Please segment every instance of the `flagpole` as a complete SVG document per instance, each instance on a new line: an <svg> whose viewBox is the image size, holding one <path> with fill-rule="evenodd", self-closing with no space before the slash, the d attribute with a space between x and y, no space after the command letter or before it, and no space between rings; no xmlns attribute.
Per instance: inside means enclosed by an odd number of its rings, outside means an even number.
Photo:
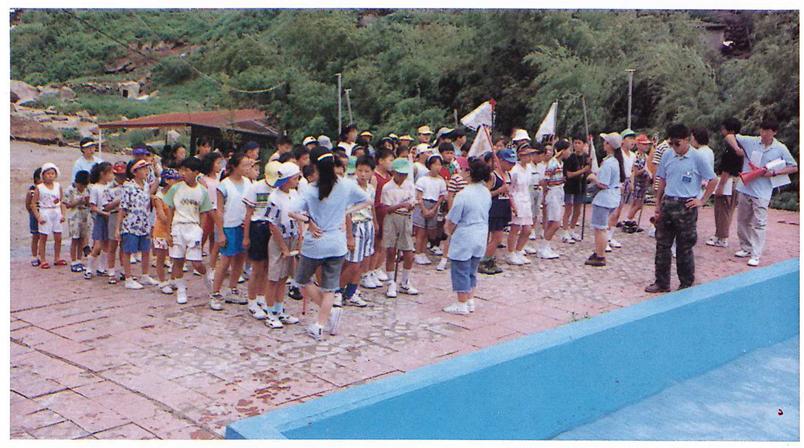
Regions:
<svg viewBox="0 0 804 448"><path fill-rule="evenodd" d="M347 109L349 117L349 122L350 124L354 123L351 106L350 103L350 93L351 89L344 89L344 92L346 96L346 101Z"/></svg>
<svg viewBox="0 0 804 448"><path fill-rule="evenodd" d="M336 74L337 80L338 98L337 102L338 106L338 134L342 133L342 94L341 96L342 89L342 76L341 72Z"/></svg>
<svg viewBox="0 0 804 448"><path fill-rule="evenodd" d="M587 109L585 101L585 97L583 94L581 97L582 103L582 107L584 119L585 132L587 141L590 139L589 135L589 131ZM582 219L581 240L583 241L584 237L585 227L585 212L587 200L586 199L586 194L584 194L583 202L582 207ZM590 160L592 156L593 157L597 158L597 155L593 145L589 145L590 153Z"/></svg>
<svg viewBox="0 0 804 448"><path fill-rule="evenodd" d="M631 120L632 114L632 101L633 79L635 69L630 68L625 70L628 74L628 105L627 128L631 130L631 126L632 122Z"/></svg>

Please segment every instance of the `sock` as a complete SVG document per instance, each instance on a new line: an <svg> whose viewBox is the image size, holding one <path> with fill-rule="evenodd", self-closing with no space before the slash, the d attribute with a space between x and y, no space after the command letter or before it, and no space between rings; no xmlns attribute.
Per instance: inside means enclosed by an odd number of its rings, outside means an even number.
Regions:
<svg viewBox="0 0 804 448"><path fill-rule="evenodd" d="M186 291L186 284L184 279L174 279L173 282L177 289L184 290Z"/></svg>
<svg viewBox="0 0 804 448"><path fill-rule="evenodd" d="M353 283L348 283L344 289L343 298L347 299L351 299L352 297L355 293L357 289L357 285Z"/></svg>
<svg viewBox="0 0 804 448"><path fill-rule="evenodd" d="M260 305L262 306L266 306L266 300L264 295L258 295L256 298L256 302Z"/></svg>
<svg viewBox="0 0 804 448"><path fill-rule="evenodd" d="M393 275L393 271L386 271L386 275L389 279L389 281L393 281L394 277Z"/></svg>
<svg viewBox="0 0 804 448"><path fill-rule="evenodd" d="M407 269L403 269L402 272L401 278L401 282L403 285L409 283L411 270Z"/></svg>
<svg viewBox="0 0 804 448"><path fill-rule="evenodd" d="M284 312L284 307L282 302L276 302L273 306L271 310L273 314L277 315L282 314L283 310Z"/></svg>
<svg viewBox="0 0 804 448"><path fill-rule="evenodd" d="M87 259L87 272L90 272L94 274L95 259L96 258L90 255Z"/></svg>
<svg viewBox="0 0 804 448"><path fill-rule="evenodd" d="M115 277L115 268L112 268L108 270L108 276L111 277Z"/></svg>
<svg viewBox="0 0 804 448"><path fill-rule="evenodd" d="M294 288L299 288L299 284L294 280L296 279L291 279L290 284L291 287Z"/></svg>
<svg viewBox="0 0 804 448"><path fill-rule="evenodd" d="M610 241L613 237L613 229L608 229L607 233L608 241Z"/></svg>

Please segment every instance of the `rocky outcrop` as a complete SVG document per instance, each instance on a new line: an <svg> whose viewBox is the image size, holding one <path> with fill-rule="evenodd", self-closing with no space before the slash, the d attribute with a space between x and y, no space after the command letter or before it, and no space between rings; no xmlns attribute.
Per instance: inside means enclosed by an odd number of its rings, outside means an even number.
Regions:
<svg viewBox="0 0 804 448"><path fill-rule="evenodd" d="M16 140L21 140L34 142L42 144L56 144L63 145L64 142L60 132L53 128L43 125L33 118L27 117L17 114L12 114L10 122L11 139Z"/></svg>
<svg viewBox="0 0 804 448"><path fill-rule="evenodd" d="M22 81L12 80L10 82L11 100L13 103L22 104L35 102L38 98L40 93L37 88Z"/></svg>

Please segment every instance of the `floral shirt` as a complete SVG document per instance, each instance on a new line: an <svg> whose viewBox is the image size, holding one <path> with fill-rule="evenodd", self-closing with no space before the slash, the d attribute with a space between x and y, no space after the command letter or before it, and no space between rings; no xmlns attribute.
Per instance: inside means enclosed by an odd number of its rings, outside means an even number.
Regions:
<svg viewBox="0 0 804 448"><path fill-rule="evenodd" d="M89 195L89 188L84 188L83 192L79 191L75 184L72 184L66 191L63 199L66 205L78 201L88 201ZM71 220L80 219L88 219L89 213L89 204L81 202L77 205L67 209L67 218Z"/></svg>
<svg viewBox="0 0 804 448"><path fill-rule="evenodd" d="M150 234L151 226L149 218L150 208L150 196L147 183L141 187L132 181L127 183L122 189L121 198L120 209L126 212L125 219L121 222L120 234L131 234L139 236L147 236Z"/></svg>

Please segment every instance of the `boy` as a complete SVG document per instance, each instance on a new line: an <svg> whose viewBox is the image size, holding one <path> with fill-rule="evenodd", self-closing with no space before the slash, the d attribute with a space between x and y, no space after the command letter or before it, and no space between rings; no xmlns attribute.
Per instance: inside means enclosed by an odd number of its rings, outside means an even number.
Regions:
<svg viewBox="0 0 804 448"><path fill-rule="evenodd" d="M582 135L576 135L573 139L572 144L573 152L565 160L563 166L563 172L566 179L564 186L564 210L562 227L563 229L562 242L572 244L581 240L580 235L575 231L585 198L586 186L586 176L592 170L586 152L586 144Z"/></svg>
<svg viewBox="0 0 804 448"><path fill-rule="evenodd" d="M429 265L431 261L424 252L426 241L436 240L438 233L438 212L446 199L447 189L446 183L440 174L443 167L442 162L442 157L438 155L431 155L426 159L425 166L429 171L427 175L420 178L415 182L417 206L413 215L413 224L415 231L415 243L416 253L414 259L415 263L421 265Z"/></svg>
<svg viewBox="0 0 804 448"><path fill-rule="evenodd" d="M43 180L34 191L33 201L36 205L34 211L38 224L38 231L40 235L38 242L39 257L42 262L39 267L43 269L49 269L50 265L45 260L47 237L52 234L54 238L54 266L61 266L66 265L66 261L60 258L61 250L61 233L66 214L66 209L63 202L63 194L59 183L55 181L58 177L59 171L55 164L47 163L42 166L41 175Z"/></svg>
<svg viewBox="0 0 804 448"><path fill-rule="evenodd" d="M118 280L123 280L123 274L121 273L119 279L115 271L115 266L119 239L116 235L116 231L119 218L119 207L122 194L123 186L127 179L127 165L123 162L117 162L113 166L114 181L102 192L104 197L102 202L104 211L108 212L108 226L107 233L109 240L108 242L107 261L108 284L117 284Z"/></svg>
<svg viewBox="0 0 804 448"><path fill-rule="evenodd" d="M277 141L277 148L275 152L270 156L269 161L279 160L277 159L284 154L292 153L291 152L293 148L293 142L289 137L285 136L281 136Z"/></svg>
<svg viewBox="0 0 804 448"><path fill-rule="evenodd" d="M381 196L384 185L390 181L392 176L390 171L394 160L393 153L386 149L379 149L376 154L377 163L372 180L372 183L375 188L375 198L374 205L376 213L377 223L377 227L375 230L375 252L371 266L372 270L370 273L375 281L375 283L381 284L389 279L383 268L386 252L383 246L383 234L384 219L386 212L385 208L381 200Z"/></svg>
<svg viewBox="0 0 804 448"><path fill-rule="evenodd" d="M147 182L150 164L145 160L138 160L130 167L134 178L125 185L121 196L119 217L115 231L116 239L121 241L121 262L125 276L125 289L141 289L145 286L154 286L159 284L148 275L150 266L149 259L151 245L150 236L152 226L150 220L151 201L150 186ZM141 256L142 275L139 282L131 276L131 256L139 252Z"/></svg>
<svg viewBox="0 0 804 448"><path fill-rule="evenodd" d="M403 266L400 289L404 293L412 295L419 294L413 286L410 277L413 261L412 211L416 205L415 199L416 195L413 183L407 180L408 175L411 169L409 160L397 159L392 162L392 180L384 185L381 194L381 203L385 209L383 244L386 249L386 275L389 280L386 296L390 298L397 298L397 285L396 278L390 279L394 272L395 264L398 250L403 252Z"/></svg>
<svg viewBox="0 0 804 448"><path fill-rule="evenodd" d="M345 299L347 305L359 307L364 307L368 304L361 298L357 289L358 280L365 287L369 289L377 288L381 285L370 274L360 275L369 270L369 264L374 251L375 228L374 223L376 218L372 208L363 208L347 216L347 245L348 251L341 277L341 301ZM366 192L370 197L374 197L375 191L370 182L374 168L373 158L366 156L356 159L355 176L358 186ZM336 293L335 303L339 298Z"/></svg>
<svg viewBox="0 0 804 448"><path fill-rule="evenodd" d="M38 186L42 181L41 178L41 167L38 167L33 173L33 184L29 186L28 192L26 194L25 204L29 215L29 230L31 234L31 253L32 259L30 264L34 267L38 267L41 263L38 254L38 243L39 239L38 222L35 212L36 204L33 199Z"/></svg>
<svg viewBox="0 0 804 448"><path fill-rule="evenodd" d="M164 197L175 183L181 180L181 177L177 171L171 168L167 168L161 171L161 187L154 196L152 202L156 217L153 229L153 237L152 242L156 259L156 270L159 281L158 287L163 294L173 294L173 288L165 274L165 259L167 258L170 245L170 229L171 223L169 219L169 209L164 201Z"/></svg>
<svg viewBox="0 0 804 448"><path fill-rule="evenodd" d="M179 172L184 180L175 184L164 197L164 202L169 208L168 216L171 223L171 234L172 244L169 250L169 255L173 261L171 272L172 283L177 287L177 303L182 304L187 303L187 288L186 283L183 279L185 260L190 261L195 269L202 274L208 290L211 290L202 257L202 219L209 219L208 213L213 209L206 189L198 183L197 179L200 173L202 162L196 158L186 158L180 165Z"/></svg>
<svg viewBox="0 0 804 448"><path fill-rule="evenodd" d="M292 273L293 262L293 253L299 247L299 225L289 211L291 202L297 197L296 189L300 175L298 166L290 162L285 162L279 167L278 178L274 184L275 188L268 198L269 203L266 213L271 236L268 242L268 266L266 292L267 305L264 310L267 315L266 326L275 329L283 328L284 324L297 324L299 319L285 312L283 301L286 281Z"/></svg>
<svg viewBox="0 0 804 448"><path fill-rule="evenodd" d="M85 269L82 262L83 256L83 248L89 242L90 224L89 195L88 183L89 185L89 172L81 170L77 172L73 184L69 187L65 193L64 201L67 209L67 218L71 241L70 253L71 257L71 272L81 272Z"/></svg>

